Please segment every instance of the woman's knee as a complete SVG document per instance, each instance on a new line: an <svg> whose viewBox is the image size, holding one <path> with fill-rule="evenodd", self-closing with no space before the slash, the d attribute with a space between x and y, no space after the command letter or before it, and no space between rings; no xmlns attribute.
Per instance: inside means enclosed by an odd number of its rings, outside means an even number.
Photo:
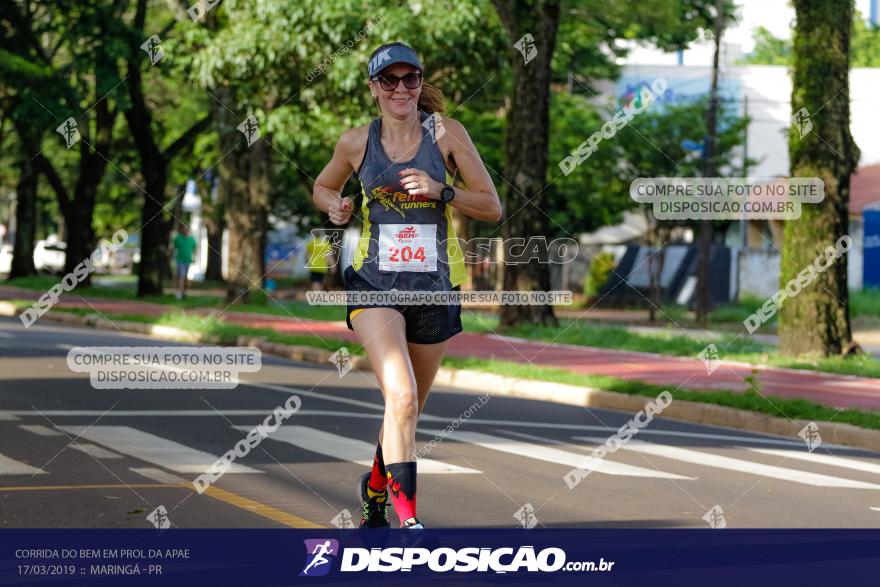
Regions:
<svg viewBox="0 0 880 587"><path fill-rule="evenodd" d="M401 421L418 419L419 405L416 382L413 380L404 380L397 382L388 384L384 387L386 408L396 419Z"/></svg>

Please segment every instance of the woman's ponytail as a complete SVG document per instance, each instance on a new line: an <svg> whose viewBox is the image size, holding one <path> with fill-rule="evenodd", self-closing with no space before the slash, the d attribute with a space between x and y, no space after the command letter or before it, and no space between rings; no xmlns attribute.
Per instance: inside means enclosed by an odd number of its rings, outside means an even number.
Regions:
<svg viewBox="0 0 880 587"><path fill-rule="evenodd" d="M417 108L429 114L440 113L445 113L445 99L442 91L434 86L423 81L420 95Z"/></svg>

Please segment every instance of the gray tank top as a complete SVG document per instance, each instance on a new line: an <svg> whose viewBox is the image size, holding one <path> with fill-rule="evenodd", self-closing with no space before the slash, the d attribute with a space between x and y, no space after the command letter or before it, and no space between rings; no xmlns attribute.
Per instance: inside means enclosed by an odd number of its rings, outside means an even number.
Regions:
<svg viewBox="0 0 880 587"><path fill-rule="evenodd" d="M374 119L370 125L366 152L357 174L364 196L362 206L363 230L353 258L352 268L375 289L447 291L465 281L463 256L451 222L451 208L438 200L421 195L409 195L402 185L400 171L409 168L424 170L435 181L451 184L441 151L425 121L429 115L419 110L422 134L419 150L411 160L397 163L391 161L384 151L380 136L382 117Z"/></svg>

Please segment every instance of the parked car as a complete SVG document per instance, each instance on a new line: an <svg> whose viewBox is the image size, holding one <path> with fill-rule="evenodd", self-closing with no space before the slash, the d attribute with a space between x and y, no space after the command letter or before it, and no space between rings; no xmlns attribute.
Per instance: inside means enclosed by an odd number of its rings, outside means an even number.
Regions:
<svg viewBox="0 0 880 587"><path fill-rule="evenodd" d="M41 240L37 242L34 251L34 262L35 268L39 271L44 271L52 273L60 273L64 269L66 250L66 243L56 240Z"/></svg>
<svg viewBox="0 0 880 587"><path fill-rule="evenodd" d="M11 244L0 245L0 274L8 275L11 270L11 266L13 247Z"/></svg>

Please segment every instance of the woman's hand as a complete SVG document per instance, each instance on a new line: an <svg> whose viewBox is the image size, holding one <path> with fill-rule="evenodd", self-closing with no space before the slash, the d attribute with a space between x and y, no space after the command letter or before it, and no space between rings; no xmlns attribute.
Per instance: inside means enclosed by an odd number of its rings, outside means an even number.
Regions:
<svg viewBox="0 0 880 587"><path fill-rule="evenodd" d="M347 197L343 197L332 202L329 206L328 211L328 215L332 223L338 226L346 224L350 221L353 210L353 204L351 198Z"/></svg>
<svg viewBox="0 0 880 587"><path fill-rule="evenodd" d="M439 200L441 191L445 185L432 179L426 172L413 168L408 168L398 172L402 177L400 181L403 188L409 195L423 195L432 199Z"/></svg>

